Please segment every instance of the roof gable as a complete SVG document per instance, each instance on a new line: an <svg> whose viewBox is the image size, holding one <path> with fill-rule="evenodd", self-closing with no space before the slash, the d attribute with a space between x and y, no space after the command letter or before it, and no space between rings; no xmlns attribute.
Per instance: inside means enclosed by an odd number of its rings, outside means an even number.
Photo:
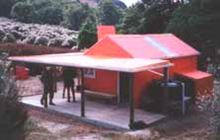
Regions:
<svg viewBox="0 0 220 140"><path fill-rule="evenodd" d="M108 37L105 37L105 38L99 41L91 47L88 51L84 53L84 55L101 56L109 57L126 58L132 58L132 56L117 44Z"/></svg>

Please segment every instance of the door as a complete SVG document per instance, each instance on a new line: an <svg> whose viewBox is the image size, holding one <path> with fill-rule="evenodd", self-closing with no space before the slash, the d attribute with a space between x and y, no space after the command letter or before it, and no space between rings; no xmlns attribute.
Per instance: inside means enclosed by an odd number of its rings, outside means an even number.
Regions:
<svg viewBox="0 0 220 140"><path fill-rule="evenodd" d="M119 84L120 86L120 91L119 89L120 93L120 104L128 104L129 102L129 75L126 73L120 72L119 76L120 80Z"/></svg>

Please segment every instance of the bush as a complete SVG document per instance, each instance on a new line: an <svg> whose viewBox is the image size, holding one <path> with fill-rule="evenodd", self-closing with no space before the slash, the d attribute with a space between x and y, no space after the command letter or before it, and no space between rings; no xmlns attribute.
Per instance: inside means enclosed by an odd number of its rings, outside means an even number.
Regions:
<svg viewBox="0 0 220 140"><path fill-rule="evenodd" d="M34 15L33 6L27 3L23 2L20 2L16 3L13 7L11 11L11 17L12 17L20 21L25 22L32 22L32 19Z"/></svg>
<svg viewBox="0 0 220 140"><path fill-rule="evenodd" d="M62 53L75 52L75 50L66 49L60 48L52 48L45 46L38 46L26 44L14 44L8 43L6 44L0 44L0 51L3 51L8 53L10 57L11 56L21 56L26 55L24 56L33 55L50 54L58 53Z"/></svg>
<svg viewBox="0 0 220 140"><path fill-rule="evenodd" d="M0 82L0 131L0 135L1 139L8 140L24 140L25 138L25 134L24 125L27 119L27 115L26 111L21 103L18 102L18 92L13 79L10 79L9 74L8 76L9 70L9 65L10 64L5 61L6 57L5 53L0 53Z"/></svg>

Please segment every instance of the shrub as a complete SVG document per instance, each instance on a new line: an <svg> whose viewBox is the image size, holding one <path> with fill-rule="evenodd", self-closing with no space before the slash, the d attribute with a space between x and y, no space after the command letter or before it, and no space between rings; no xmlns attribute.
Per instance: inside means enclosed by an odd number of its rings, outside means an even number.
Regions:
<svg viewBox="0 0 220 140"><path fill-rule="evenodd" d="M21 140L25 139L25 134L24 125L27 119L27 115L26 111L21 103L18 102L18 92L13 79L10 78L8 74L9 72L9 65L10 64L5 61L6 57L5 53L0 53L0 82L0 131L0 135L1 139L8 140Z"/></svg>
<svg viewBox="0 0 220 140"><path fill-rule="evenodd" d="M11 11L11 17L12 17L20 21L25 22L32 22L32 19L34 15L33 6L27 3L23 2L20 2L16 3L13 7Z"/></svg>
<svg viewBox="0 0 220 140"><path fill-rule="evenodd" d="M26 44L14 44L8 43L6 44L0 44L0 51L3 51L8 53L10 57L11 56L21 56L26 55L24 56L33 55L50 54L58 53L62 53L75 52L75 50L66 49L60 48L52 48L45 46L38 46Z"/></svg>

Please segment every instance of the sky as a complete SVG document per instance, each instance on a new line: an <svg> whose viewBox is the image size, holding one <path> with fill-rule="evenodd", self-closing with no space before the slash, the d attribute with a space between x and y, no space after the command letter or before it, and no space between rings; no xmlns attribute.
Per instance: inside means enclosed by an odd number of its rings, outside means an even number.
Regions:
<svg viewBox="0 0 220 140"><path fill-rule="evenodd" d="M139 0L120 0L122 1L129 7L130 6L138 1L141 1Z"/></svg>

